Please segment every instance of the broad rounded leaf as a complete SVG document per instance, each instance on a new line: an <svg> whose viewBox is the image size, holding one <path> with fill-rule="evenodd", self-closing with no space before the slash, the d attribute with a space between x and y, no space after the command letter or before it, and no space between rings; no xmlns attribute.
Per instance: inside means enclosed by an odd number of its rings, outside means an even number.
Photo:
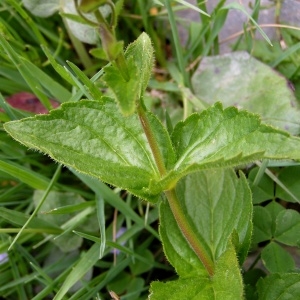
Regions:
<svg viewBox="0 0 300 300"><path fill-rule="evenodd" d="M238 240L235 246L240 255L240 264L244 261L249 247L252 227L251 222L252 209L251 196L251 192L243 175L238 179L232 169L225 170L211 170L203 172L198 172L187 176L179 182L176 190L181 206L182 211L191 226L193 231L197 233L197 237L212 261L216 263L219 258L227 249L229 240L236 235ZM207 274L202 264L180 231L167 202L162 202L160 209L160 231L165 253L169 261L173 265L180 276L196 276Z"/></svg>
<svg viewBox="0 0 300 300"><path fill-rule="evenodd" d="M50 114L6 123L5 128L14 138L27 146L44 152L57 161L84 173L98 178L103 181L127 190L140 197L154 202L161 191L153 194L148 188L150 181L155 181L159 179L159 174L152 153L138 117L134 115L129 117L122 116L113 100L109 98L102 98L102 102L85 100L74 103L64 103L60 109L52 110ZM147 116L151 121L152 129L160 142L159 146L166 165L170 164L170 158L175 159L169 136L157 118L148 112Z"/></svg>
<svg viewBox="0 0 300 300"><path fill-rule="evenodd" d="M226 106L236 106L261 115L264 122L288 131L293 134L300 134L300 106L288 85L286 80L268 66L260 62L245 52L235 52L229 54L212 57L205 57L202 61L199 68L193 77L192 80L196 96L210 104L220 101Z"/></svg>

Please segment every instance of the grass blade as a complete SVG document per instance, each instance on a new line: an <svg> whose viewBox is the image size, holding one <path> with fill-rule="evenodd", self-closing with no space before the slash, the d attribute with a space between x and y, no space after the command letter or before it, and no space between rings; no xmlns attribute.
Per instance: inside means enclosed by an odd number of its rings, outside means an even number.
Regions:
<svg viewBox="0 0 300 300"><path fill-rule="evenodd" d="M272 46L273 46L272 43L268 37L258 24L253 18L245 9L243 6L238 3L231 3L227 5L222 9L234 9L242 11L253 23L266 41Z"/></svg>
<svg viewBox="0 0 300 300"><path fill-rule="evenodd" d="M103 197L100 195L96 195L96 202L97 216L99 224L100 232L100 237L101 239L100 244L99 259L101 259L103 257L106 245L106 240L105 221L105 203Z"/></svg>
<svg viewBox="0 0 300 300"><path fill-rule="evenodd" d="M101 193L102 197L111 205L117 209L125 216L129 217L138 224L144 227L150 232L157 238L160 239L160 238L157 232L147 224L145 227L144 220L137 215L118 195L114 194L112 190L106 185L100 181L94 178L92 178L88 176L71 169L71 171L87 185L93 190L96 194Z"/></svg>
<svg viewBox="0 0 300 300"><path fill-rule="evenodd" d="M44 190L48 187L49 183L49 179L41 174L35 172L19 164L14 163L9 161L0 160L0 171L4 172L16 178L22 182L27 184L33 188L36 189Z"/></svg>
<svg viewBox="0 0 300 300"><path fill-rule="evenodd" d="M11 249L16 242L23 231L25 229L35 216L39 210L43 203L46 199L48 194L52 188L54 184L57 180L59 176L62 166L63 165L59 165L56 170L56 171L53 176L42 198L29 218L18 233L10 245L8 249L8 251Z"/></svg>
<svg viewBox="0 0 300 300"><path fill-rule="evenodd" d="M95 264L98 261L99 257L99 246L95 243L87 252L82 255L80 259L76 265L72 270L65 280L62 286L54 298L54 300L61 300L72 286L86 274Z"/></svg>

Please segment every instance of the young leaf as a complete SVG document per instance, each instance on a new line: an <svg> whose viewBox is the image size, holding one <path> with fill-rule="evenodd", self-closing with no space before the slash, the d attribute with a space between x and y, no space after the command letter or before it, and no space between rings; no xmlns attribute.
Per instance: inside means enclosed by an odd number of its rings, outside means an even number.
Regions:
<svg viewBox="0 0 300 300"><path fill-rule="evenodd" d="M105 75L103 77L104 80L111 89L115 96L121 110L124 115L131 115L135 110L137 102L142 97L150 79L153 63L153 49L150 39L146 33L142 33L136 41L129 45L125 53L125 57L129 75L130 77L129 81L125 81L119 70L116 66L108 66L104 68Z"/></svg>
<svg viewBox="0 0 300 300"><path fill-rule="evenodd" d="M101 103L97 101L82 101L74 103L65 103L61 109L54 110L48 115L38 116L13 122L6 123L5 128L14 138L27 146L44 152L56 160L83 173L96 177L106 182L127 190L140 197L154 202L161 190L153 194L148 188L150 180L157 181L159 177L159 173L140 122L136 115L125 117L120 114L114 102L109 98L102 98ZM153 121L153 130L159 141L164 141L160 148L166 162L174 155L169 136L163 126L151 113L147 113L148 118Z"/></svg>
<svg viewBox="0 0 300 300"><path fill-rule="evenodd" d="M174 184L177 179L188 173L203 169L227 167L231 167L247 163L257 159L265 158L276 159L300 159L300 139L261 123L259 116L245 111L239 111L232 106L223 110L221 103L216 103L215 105L204 111L200 114L193 114L183 122L178 123L175 128L172 137L174 147L177 151L178 158L173 171L162 182L165 186Z"/></svg>
<svg viewBox="0 0 300 300"><path fill-rule="evenodd" d="M238 252L240 252L240 264L244 261L249 247L252 227L251 220L252 208L251 193L245 178L242 174L239 180L232 169L226 169L224 170L208 170L204 172L198 172L187 176L178 183L176 190L180 203L182 212L193 230L196 234L207 254L215 264L220 257L227 249L229 240L233 234L237 234L238 240L236 247ZM178 274L183 277L192 276L202 276L207 274L202 264L180 231L167 202L162 202L160 209L160 233L163 243L164 251L170 262L175 268Z"/></svg>

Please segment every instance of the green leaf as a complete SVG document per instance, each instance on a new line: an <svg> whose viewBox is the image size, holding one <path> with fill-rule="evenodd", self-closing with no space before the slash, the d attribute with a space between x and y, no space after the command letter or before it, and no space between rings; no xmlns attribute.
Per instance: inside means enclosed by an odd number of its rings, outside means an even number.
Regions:
<svg viewBox="0 0 300 300"><path fill-rule="evenodd" d="M89 49L89 53L93 56L97 58L102 60L106 60L108 59L106 54L103 48L94 48L90 50Z"/></svg>
<svg viewBox="0 0 300 300"><path fill-rule="evenodd" d="M225 107L231 106L235 106L261 115L263 122L267 123L296 135L300 133L300 105L295 96L289 87L285 78L266 65L252 57L247 52L233 52L235 53L212 57L205 57L202 61L198 69L193 76L192 82L196 96L210 104L221 101Z"/></svg>
<svg viewBox="0 0 300 300"><path fill-rule="evenodd" d="M69 205L76 205L85 203L84 199L80 196L73 193L65 193L55 192L51 191L47 197L47 201L44 201L38 213L39 218L57 226L61 226L69 221L73 217L77 216L77 221L81 221L78 213L56 214L44 214L58 207ZM52 241L55 245L59 247L62 252L69 252L77 249L81 246L82 242L82 238L77 235L73 233L66 233L57 238ZM84 229L86 230L93 231L97 230L97 222L95 214L94 218L89 214L88 218L84 219ZM43 191L34 191L33 200L36 207L39 203L40 199L43 195Z"/></svg>
<svg viewBox="0 0 300 300"><path fill-rule="evenodd" d="M141 124L136 115L125 117L121 115L111 98L103 98L101 102L95 101L85 101L65 103L61 109L52 110L50 114L6 123L5 128L14 138L27 146L44 152L59 162L103 181L127 190L140 197L152 201L157 201L157 195L163 190L159 190L154 193L148 189L150 180L157 181L160 176ZM169 136L163 126L151 113L147 113L148 118L159 141L163 142L160 148L166 163L174 156Z"/></svg>
<svg viewBox="0 0 300 300"><path fill-rule="evenodd" d="M269 213L269 214L271 217L272 222L271 227L272 236L274 236L276 228L276 221L277 217L280 212L285 211L285 209L282 205L275 201L273 201L268 204L268 205L264 207Z"/></svg>
<svg viewBox="0 0 300 300"><path fill-rule="evenodd" d="M94 11L99 8L99 6L103 5L107 1L103 0L82 0L80 4L79 5L80 10L85 13L90 13Z"/></svg>
<svg viewBox="0 0 300 300"><path fill-rule="evenodd" d="M60 1L61 7L60 11L66 22L68 27L73 35L82 42L90 44L97 44L99 41L99 35L97 31L94 26L90 26L83 18L79 16L75 6L75 1ZM100 7L101 13L105 19L111 12L110 6L106 5ZM90 21L98 23L94 14L84 14L84 17Z"/></svg>
<svg viewBox="0 0 300 300"><path fill-rule="evenodd" d="M262 36L270 45L271 46L273 46L270 40L263 30L261 28L253 18L241 4L237 3L231 3L227 5L222 9L234 9L242 11L253 23L258 31L260 32Z"/></svg>
<svg viewBox="0 0 300 300"><path fill-rule="evenodd" d="M29 217L26 214L12 210L1 207L0 210L0 217L4 219L8 222L12 224L17 224L15 225L23 226L27 221ZM40 229L40 231L48 231L45 229L53 230L51 231L57 233L61 232L61 230L57 225L53 224L50 223L44 220L34 217L30 223L30 228L33 228Z"/></svg>
<svg viewBox="0 0 300 300"><path fill-rule="evenodd" d="M188 173L204 169L238 166L260 158L281 159L300 159L300 139L295 137L291 137L288 133L277 130L260 122L259 116L243 111L239 111L232 106L223 110L221 103L216 103L215 105L204 111L200 114L193 114L184 121L177 124L172 135L173 145L177 152L177 161L172 172L166 177L162 183L169 186L175 183L177 179Z"/></svg>
<svg viewBox="0 0 300 300"><path fill-rule="evenodd" d="M61 65L57 62L55 58L47 47L43 45L41 45L41 47L51 64L52 66L59 75L68 82L72 85L76 85L76 84L73 80L69 72Z"/></svg>
<svg viewBox="0 0 300 300"><path fill-rule="evenodd" d="M49 100L44 94L45 93L41 92L43 90L41 85L37 79L38 79L35 75L28 67L25 62L27 61L16 53L14 50L2 35L0 35L0 44L3 49L6 53L10 60L15 66L18 70L28 85L37 96L42 103L48 110L52 108L51 104Z"/></svg>
<svg viewBox="0 0 300 300"><path fill-rule="evenodd" d="M43 176L43 175L36 172L19 164L17 164L13 162L8 161L0 160L0 171L4 172L25 183L35 189L45 190L48 186L50 181L48 178Z"/></svg>
<svg viewBox="0 0 300 300"><path fill-rule="evenodd" d="M95 265L99 258L99 246L95 243L87 252L82 255L80 259L67 277L63 284L56 295L53 299L58 300L63 299L63 297L72 286L79 280Z"/></svg>
<svg viewBox="0 0 300 300"><path fill-rule="evenodd" d="M98 87L96 87L94 83L79 69L76 65L71 62L67 62L68 64L76 75L82 82L86 87L89 93L91 94L92 98L92 99L99 100L102 96L102 94Z"/></svg>
<svg viewBox="0 0 300 300"><path fill-rule="evenodd" d="M159 300L163 299L174 300L180 300L184 299L195 300L230 300L243 299L243 286L236 256L232 245L229 243L228 248L225 253L222 254L216 266L216 273L212 279L200 276L196 277L186 277L173 281L165 283L157 282L152 282L150 290L151 293L149 297L150 300Z"/></svg>
<svg viewBox="0 0 300 300"><path fill-rule="evenodd" d="M263 207L259 206L255 206L253 212L253 236L252 243L255 244L265 241L270 240L272 237L272 220L271 215L267 209Z"/></svg>
<svg viewBox="0 0 300 300"><path fill-rule="evenodd" d="M263 279L260 279L257 285L258 294L259 296L259 300L291 300L300 299L300 274L286 273L284 274L273 274Z"/></svg>
<svg viewBox="0 0 300 300"><path fill-rule="evenodd" d="M291 193L295 196L294 198L281 187L279 186L276 187L276 197L281 199L285 201L294 202L296 202L295 198L296 197L300 202L300 180L299 176L300 172L300 166L292 166L290 167L284 168L280 173L278 177L278 178L285 186L289 191Z"/></svg>
<svg viewBox="0 0 300 300"><path fill-rule="evenodd" d="M95 202L93 201L88 201L90 202L85 202L77 204L72 204L54 208L49 211L42 212L44 213L42 214L49 215L47 214L53 215L68 214L72 213L77 212L84 209L88 207L95 206Z"/></svg>
<svg viewBox="0 0 300 300"><path fill-rule="evenodd" d="M111 89L115 96L121 110L124 115L131 115L135 110L138 101L142 98L149 81L154 61L153 50L150 39L146 33L142 33L136 41L129 45L125 53L125 58L130 78L127 82L122 76L119 69L115 66L108 66L104 68L105 75L103 77L104 80Z"/></svg>
<svg viewBox="0 0 300 300"><path fill-rule="evenodd" d="M293 258L289 253L276 243L272 242L265 247L264 248L261 253L261 256L263 263L268 270L272 273L282 273L290 271L293 271L295 267L295 262Z"/></svg>
<svg viewBox="0 0 300 300"><path fill-rule="evenodd" d="M274 183L264 172L263 174L257 185L253 185L253 183L255 179L258 172L259 168L256 167L251 170L248 176L248 181L249 181L253 196L253 204L258 204L267 200L270 200L274 198Z"/></svg>
<svg viewBox="0 0 300 300"><path fill-rule="evenodd" d="M215 263L226 250L228 246L228 242L234 233L238 235L238 241L236 246L237 250L241 254L240 263L244 261L250 242L252 225L251 224L251 215L252 209L251 198L251 194L245 178L242 174L239 180L232 169L226 169L224 170L212 170L203 172L199 172L187 176L179 182L176 190L181 206L182 212L200 241L203 247L210 257ZM160 233L163 243L165 254L180 276L201 276L208 275L201 262L187 242L179 228L175 220L167 202L163 202L160 207Z"/></svg>
<svg viewBox="0 0 300 300"><path fill-rule="evenodd" d="M275 234L274 236L275 240L287 245L294 246L300 246L300 238L299 234L300 230L300 214L296 211L291 209L287 209L279 213L276 219L276 227Z"/></svg>
<svg viewBox="0 0 300 300"><path fill-rule="evenodd" d="M131 263L129 267L130 267L131 273L135 276L137 276L151 270L153 268L154 262L154 257L152 253L152 252L147 249L141 249L143 250L138 249L134 251L136 252L135 253L142 256L146 261L147 259L147 263L146 263L143 261L136 261Z"/></svg>
<svg viewBox="0 0 300 300"><path fill-rule="evenodd" d="M193 5L187 1L183 0L174 0L177 2L191 9L196 11L209 17L211 16L208 14L207 13L196 6Z"/></svg>
<svg viewBox="0 0 300 300"><path fill-rule="evenodd" d="M145 220L138 215L126 202L110 188L105 184L95 178L86 175L75 171L71 169L72 172L84 183L92 190L93 190L98 197L103 197L106 202L110 205L116 208L117 210L128 218L129 218L143 228L145 227L152 235L159 239L159 236L155 229L145 223Z"/></svg>
<svg viewBox="0 0 300 300"><path fill-rule="evenodd" d="M52 78L30 61L19 55L9 44L4 38L3 36L0 36L0 43L12 62L16 67L34 93L36 94L46 108L51 109L52 107L50 102L48 98L42 93L43 89L47 90L55 99L61 102L65 102L71 97L71 93L63 86L54 80Z"/></svg>
<svg viewBox="0 0 300 300"><path fill-rule="evenodd" d="M43 88L46 89L53 98L60 102L66 102L70 98L72 94L63 86L54 80L53 80L51 76L48 75L29 61L28 61L23 58L21 58L22 63L23 63L32 74L34 74L35 82L38 80Z"/></svg>

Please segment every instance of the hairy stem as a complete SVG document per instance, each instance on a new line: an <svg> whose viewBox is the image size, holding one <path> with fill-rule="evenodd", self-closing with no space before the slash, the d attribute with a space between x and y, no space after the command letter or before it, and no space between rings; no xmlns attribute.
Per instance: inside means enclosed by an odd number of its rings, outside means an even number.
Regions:
<svg viewBox="0 0 300 300"><path fill-rule="evenodd" d="M201 244L196 234L186 218L183 212L176 194L175 189L172 189L164 192L169 203L170 208L179 227L185 238L204 266L211 277L214 273L214 265L212 260ZM142 103L137 109L140 120L154 157L157 166L160 173L161 177L165 176L167 172L157 141L154 134L151 129L150 123L148 119L144 108Z"/></svg>
<svg viewBox="0 0 300 300"><path fill-rule="evenodd" d="M165 194L168 200L170 208L177 223L179 227L185 238L189 244L200 260L203 264L210 276L214 276L214 264L212 260L201 244L195 232L183 214L181 206L176 194L175 189L171 189L173 190L165 191Z"/></svg>
<svg viewBox="0 0 300 300"><path fill-rule="evenodd" d="M167 172L166 173L166 168L164 164L163 160L157 141L153 132L152 132L150 124L145 112L145 107L144 109L143 104L140 104L137 110L140 121L146 136L154 157L154 159L158 168L161 177L165 176Z"/></svg>

